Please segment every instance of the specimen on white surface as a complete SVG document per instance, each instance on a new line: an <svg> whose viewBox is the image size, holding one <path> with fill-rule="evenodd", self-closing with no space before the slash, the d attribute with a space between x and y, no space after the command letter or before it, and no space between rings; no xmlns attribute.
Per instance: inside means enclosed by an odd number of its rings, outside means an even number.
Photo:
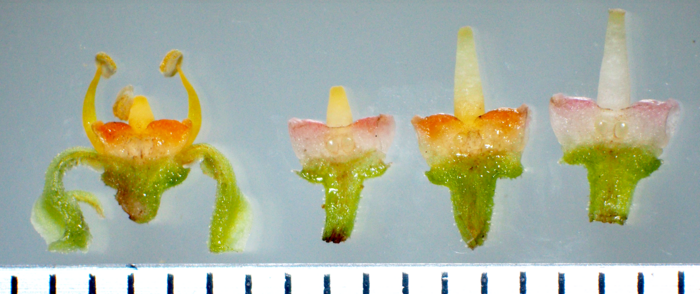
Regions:
<svg viewBox="0 0 700 294"><path fill-rule="evenodd" d="M433 184L446 186L450 189L455 221L465 243L472 249L482 245L490 228L497 178L515 178L521 175L523 170L520 160L525 145L529 111L527 106L523 105L518 108L499 108L485 113L484 100L473 34L470 26L459 29L456 66L455 73L454 116L447 114L437 114L423 118L416 116L411 120L418 136L419 150L431 168L426 175Z"/></svg>
<svg viewBox="0 0 700 294"><path fill-rule="evenodd" d="M601 68L597 101L583 97L568 97L558 93L551 98L549 107L551 124L555 134L564 152L563 163L584 165L588 170L588 178L590 187L589 221L624 224L628 216L633 194L638 181L648 176L660 167L661 163L658 157L671 138L679 118L679 105L673 98L663 102L652 100L642 100L632 104L630 100L630 83L626 41L625 20L625 11L620 9L610 9L603 59Z"/></svg>
<svg viewBox="0 0 700 294"><path fill-rule="evenodd" d="M325 189L325 201L326 221L322 237L323 241L338 243L345 241L352 233L364 179L381 176L389 166L384 160L394 136L395 124L392 116L382 114L378 116L364 118L353 122L351 111L344 88L340 86L331 87L326 122L293 118L289 120L288 127L293 149L304 169L296 173L309 182L323 184Z"/></svg>
<svg viewBox="0 0 700 294"><path fill-rule="evenodd" d="M193 144L201 125L201 109L197 94L181 70L182 52L173 49L165 57L160 66L161 71L167 78L179 74L189 97L188 117L181 122L167 119L155 120L145 96L133 96L133 89L130 85L120 91L113 108L114 116L129 123L117 122L103 123L97 119L95 109L95 93L100 77L108 78L116 72L116 65L108 55L101 52L96 55L97 70L85 97L83 107L83 127L94 149L79 147L68 149L54 158L47 171L43 195L35 202L30 221L47 243L49 250L64 253L78 250L87 251L91 236L78 202L84 202L96 209L99 215L103 215L101 205L93 193L78 190L64 191L63 175L77 165L86 165L102 171L102 182L117 190L116 200L132 221L139 223L147 223L156 217L163 192L185 180L190 170L189 165L200 162L203 173L218 181L214 210L211 221L209 245L210 252L243 251L248 237L252 218L247 200L237 187L234 172L228 161L219 151L207 144Z"/></svg>

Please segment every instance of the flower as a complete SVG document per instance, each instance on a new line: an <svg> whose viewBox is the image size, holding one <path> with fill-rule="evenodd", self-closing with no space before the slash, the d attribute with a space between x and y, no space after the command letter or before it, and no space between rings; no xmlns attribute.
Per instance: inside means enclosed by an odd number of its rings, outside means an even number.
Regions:
<svg viewBox="0 0 700 294"><path fill-rule="evenodd" d="M209 248L210 252L243 251L248 237L252 216L247 200L237 187L233 170L225 157L214 148L206 144L193 144L201 125L201 110L197 94L180 69L182 54L177 50L171 50L160 65L161 72L168 78L178 73L188 94L189 104L188 118L180 122L173 120L155 120L145 97L133 95L133 87L127 86L119 94L113 108L115 116L129 123L113 122L104 123L96 119L95 108L95 92L101 76L107 78L116 72L116 65L106 53L98 53L96 57L97 69L83 102L83 126L89 139L95 150L79 147L68 149L54 158L47 171L43 195L35 203L31 217L32 224L47 243L50 251L67 252L78 250L87 251L91 236L78 202L86 203L94 208L102 216L102 206L94 194L84 191L65 191L62 181L64 174L77 165L86 164L103 171L102 181L117 191L115 198L131 220L137 223L148 223L155 217L158 211L162 195L166 190L183 182L189 173L191 164L201 162L202 172L217 181L216 202L210 228Z"/></svg>
<svg viewBox="0 0 700 294"><path fill-rule="evenodd" d="M564 152L563 163L584 165L588 170L590 188L589 221L624 224L628 216L632 197L638 181L648 176L661 166L661 161L657 158L662 152L672 136L678 122L680 106L673 98L663 102L652 100L643 100L630 104L630 88L624 17L626 11L619 9L610 9L603 58L601 69L597 102L585 97L569 97L562 94L555 94L550 100L549 112L552 128Z"/></svg>
<svg viewBox="0 0 700 294"><path fill-rule="evenodd" d="M425 174L433 184L446 186L450 189L455 221L467 246L473 249L483 244L489 230L497 178L516 178L523 172L520 158L526 142L527 127L529 119L529 109L525 104L516 109L510 108L500 108L484 113L484 100L473 35L471 27L463 27L458 34L457 63L455 73L455 115L439 114L423 118L416 116L411 120L415 128L421 153L432 169Z"/></svg>
<svg viewBox="0 0 700 294"><path fill-rule="evenodd" d="M297 173L309 182L323 184L326 191L326 199L324 207L326 211L326 224L322 239L327 242L341 243L349 238L352 232L364 179L382 175L388 167L383 161L394 136L395 122L391 115L382 115L360 119L353 123L352 116L344 88L337 86L331 88L326 124L318 121L293 118L289 120L288 126L293 149L304 169Z"/></svg>
<svg viewBox="0 0 700 294"><path fill-rule="evenodd" d="M94 105L95 90L101 76L109 77L116 72L116 65L106 53L98 53L96 60L98 64L98 69L86 96L83 115L83 121L86 132L94 148L101 153L136 161L153 160L161 158L174 156L186 147L191 145L195 139L201 125L201 110L196 93L180 69L182 54L179 50L173 50L166 55L160 67L161 71L167 78L179 73L189 95L189 108L188 118L181 122L166 119L155 120L146 97L142 96L134 96L132 86L127 86L120 91L113 107L113 112L116 117L129 123L117 122L110 122L106 123L96 120Z"/></svg>

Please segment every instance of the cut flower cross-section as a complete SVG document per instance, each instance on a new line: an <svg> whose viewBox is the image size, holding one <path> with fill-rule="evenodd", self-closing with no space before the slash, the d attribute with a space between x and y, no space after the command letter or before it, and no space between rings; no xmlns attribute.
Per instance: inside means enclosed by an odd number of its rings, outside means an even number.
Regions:
<svg viewBox="0 0 700 294"><path fill-rule="evenodd" d="M77 190L65 191L63 184L64 173L79 165L88 165L103 172L101 179L108 186L117 190L115 199L133 222L142 224L152 221L156 216L160 206L162 194L167 190L180 184L187 178L191 165L200 162L203 173L213 178L217 183L214 212L211 219L209 245L209 250L214 253L243 250L249 235L252 216L247 199L238 189L233 169L226 158L212 146L205 144L193 144L201 125L201 111L198 96L181 69L182 53L173 49L165 57L159 69L167 78L178 74L188 94L188 117L181 122L168 119L156 120L145 96L133 96L133 87L127 86L118 95L113 108L114 116L129 123L116 121L105 123L96 119L95 96L100 77L108 78L116 72L117 66L106 53L98 53L96 57L96 72L83 101L83 127L94 149L78 147L69 149L56 156L47 169L43 194L34 204L30 222L47 243L50 251L65 253L78 250L87 251L92 237L78 202L90 204L102 216L102 207L96 196L89 192Z"/></svg>
<svg viewBox="0 0 700 294"><path fill-rule="evenodd" d="M497 178L515 178L521 175L523 170L520 160L525 145L529 111L527 106L523 105L516 109L510 108L500 108L484 113L484 99L482 90L472 29L464 26L459 32L458 38L457 61L455 72L455 116L447 114L437 114L423 118L416 116L411 120L418 136L419 150L431 168L426 174L431 183L446 186L450 189L455 221L463 239L467 246L473 249L483 244L489 230Z"/></svg>
<svg viewBox="0 0 700 294"><path fill-rule="evenodd" d="M589 220L622 224L627 220L633 194L639 180L648 176L660 167L661 162L658 158L672 136L679 118L679 103L672 99L662 102L651 100L642 100L630 105L630 88L625 31L625 11L618 9L610 9L603 59L601 68L597 102L585 97L568 97L558 93L551 98L549 108L551 125L564 153L562 161L569 164L584 165L588 170L590 189Z"/></svg>
<svg viewBox="0 0 700 294"><path fill-rule="evenodd" d="M323 184L325 191L325 200L326 222L323 233L322 239L327 242L339 243L345 241L352 233L364 179L381 176L389 166L384 159L394 137L395 123L392 116L383 114L375 117L368 117L353 122L344 87L336 86L331 89L326 123L312 120L290 119L288 125L293 149L303 167L297 174L309 182Z"/></svg>

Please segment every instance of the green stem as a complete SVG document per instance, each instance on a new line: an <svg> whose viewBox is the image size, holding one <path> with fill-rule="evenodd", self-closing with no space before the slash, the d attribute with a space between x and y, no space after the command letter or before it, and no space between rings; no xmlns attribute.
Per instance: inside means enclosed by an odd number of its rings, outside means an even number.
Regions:
<svg viewBox="0 0 700 294"><path fill-rule="evenodd" d="M213 178L217 183L215 206L211 221L209 247L211 252L218 253L233 251L239 252L244 250L250 231L252 220L252 215L249 204L245 197L237 187L234 171L227 159L217 150L208 144L196 144L184 151L178 160L186 164L202 159L201 168L204 174Z"/></svg>
<svg viewBox="0 0 700 294"><path fill-rule="evenodd" d="M432 166L430 171L425 173L432 184L447 186L450 190L454 216L456 224L464 241L469 248L473 249L483 244L489 231L493 208L497 178L517 178L523 170L519 160L519 155L513 154L492 154L488 153L483 155L466 157L456 157L444 163Z"/></svg>
<svg viewBox="0 0 700 294"><path fill-rule="evenodd" d="M345 241L351 236L354 226L356 214L360 199L364 179L381 176L388 167L376 153L365 153L347 161L335 162L329 160L319 159L305 164L304 169L297 174L311 183L323 183L325 190L325 203L323 207L326 211L326 219L322 239L327 242L339 243Z"/></svg>
<svg viewBox="0 0 700 294"><path fill-rule="evenodd" d="M637 184L640 180L648 176L660 167L661 162L652 151L645 148L641 148L625 146L610 147L603 144L577 148L565 153L562 159L565 163L584 165L587 169L590 188L589 220L623 225L627 219L632 202L632 198Z"/></svg>
<svg viewBox="0 0 700 294"><path fill-rule="evenodd" d="M88 192L82 191L64 191L63 178L66 172L81 164L87 164L94 167L102 167L101 156L94 150L81 147L66 150L54 158L48 168L46 174L44 190L41 197L35 203L32 211L31 220L34 227L47 242L49 251L66 253L78 250L87 251L91 238L88 225L85 221L78 201L90 201L90 205L101 211L101 207L94 196Z"/></svg>
<svg viewBox="0 0 700 294"><path fill-rule="evenodd" d="M464 180L450 187L451 197L453 205L453 211L456 224L464 241L466 242L469 248L473 249L482 245L490 229L490 224L493 208L496 183L497 179L491 176L485 177L479 177L474 174L469 175L465 175Z"/></svg>

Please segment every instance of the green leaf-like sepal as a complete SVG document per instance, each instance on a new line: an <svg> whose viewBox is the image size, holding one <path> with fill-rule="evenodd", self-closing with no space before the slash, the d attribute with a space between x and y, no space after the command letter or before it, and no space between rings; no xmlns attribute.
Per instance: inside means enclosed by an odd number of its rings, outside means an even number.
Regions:
<svg viewBox="0 0 700 294"><path fill-rule="evenodd" d="M63 178L66 172L78 165L85 164L98 168L102 166L99 154L91 149L78 147L66 150L55 157L49 166L46 173L44 190L41 197L35 202L31 216L31 223L47 243L49 251L65 253L79 250L87 251L91 238L89 228L84 218L78 202L85 202L96 208L101 215L102 207L93 195L84 191L64 191Z"/></svg>

